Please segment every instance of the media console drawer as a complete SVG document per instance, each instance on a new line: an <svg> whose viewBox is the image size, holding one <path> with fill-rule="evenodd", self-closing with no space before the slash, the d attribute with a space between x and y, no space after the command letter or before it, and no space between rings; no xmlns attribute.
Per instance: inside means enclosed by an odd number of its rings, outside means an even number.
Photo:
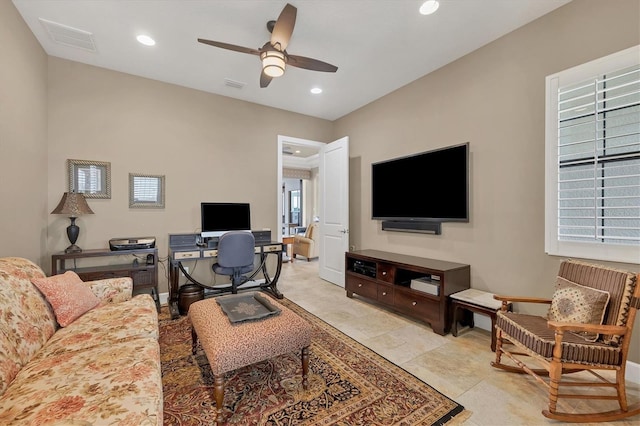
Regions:
<svg viewBox="0 0 640 426"><path fill-rule="evenodd" d="M413 318L429 323L434 332L444 336L451 328L450 305L448 301L448 295L470 288L470 265L373 250L361 250L345 253L345 286L347 298L357 296L370 299ZM410 288L412 283L419 282L427 277L429 286L421 289L430 291L428 292Z"/></svg>
<svg viewBox="0 0 640 426"><path fill-rule="evenodd" d="M379 302L389 305L394 306L394 290L393 286L377 285L377 298Z"/></svg>
<svg viewBox="0 0 640 426"><path fill-rule="evenodd" d="M393 265L385 263L378 263L377 268L377 278L382 281L390 283L394 283L395 277L395 268Z"/></svg>
<svg viewBox="0 0 640 426"><path fill-rule="evenodd" d="M352 276L348 276L346 282L345 286L347 291L360 296L369 298L373 299L377 299L378 285L374 282Z"/></svg>
<svg viewBox="0 0 640 426"><path fill-rule="evenodd" d="M420 317L428 319L430 321L437 321L439 317L440 302L429 299L426 297L421 296L404 292L396 292L395 299L395 306L401 311L415 317Z"/></svg>

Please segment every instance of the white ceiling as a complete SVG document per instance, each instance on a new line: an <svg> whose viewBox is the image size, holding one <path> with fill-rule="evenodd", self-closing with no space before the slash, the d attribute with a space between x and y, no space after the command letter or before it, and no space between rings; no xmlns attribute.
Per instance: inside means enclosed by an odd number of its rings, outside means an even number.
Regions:
<svg viewBox="0 0 640 426"><path fill-rule="evenodd" d="M440 0L440 9L431 16L419 15L418 9L423 0L288 0L298 8L296 25L287 51L291 54L314 58L339 66L336 73L324 73L288 67L284 76L273 80L267 88L259 88L260 62L257 56L230 51L198 43L197 37L258 49L270 38L266 23L277 18L287 0L12 0L16 7L44 49L49 55L321 118L335 120L371 102L565 4L571 0ZM91 33L96 47L95 52L54 42L38 18ZM158 43L153 47L145 47L134 39L140 32L152 36ZM225 78L246 83L242 89L225 86ZM321 95L312 95L309 91L315 85L325 90Z"/></svg>

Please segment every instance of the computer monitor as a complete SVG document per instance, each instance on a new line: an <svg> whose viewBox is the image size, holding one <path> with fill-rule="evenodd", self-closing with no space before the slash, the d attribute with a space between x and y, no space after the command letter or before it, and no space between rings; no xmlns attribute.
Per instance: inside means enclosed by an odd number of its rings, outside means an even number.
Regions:
<svg viewBox="0 0 640 426"><path fill-rule="evenodd" d="M214 237L218 237L229 231L234 231L241 230L250 232L251 228L250 211L250 203L229 203L201 202L201 235L203 238Z"/></svg>

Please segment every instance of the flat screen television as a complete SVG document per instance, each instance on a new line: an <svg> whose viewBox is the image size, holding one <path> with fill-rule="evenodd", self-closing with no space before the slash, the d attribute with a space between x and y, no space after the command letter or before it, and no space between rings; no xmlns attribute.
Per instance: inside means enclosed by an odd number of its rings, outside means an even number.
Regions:
<svg viewBox="0 0 640 426"><path fill-rule="evenodd" d="M229 203L201 202L201 235L203 238L212 237L218 237L228 231L242 230L247 231L251 231L250 208L250 203Z"/></svg>
<svg viewBox="0 0 640 426"><path fill-rule="evenodd" d="M451 146L372 164L372 218L376 220L413 222L469 222L469 142L459 145Z"/></svg>

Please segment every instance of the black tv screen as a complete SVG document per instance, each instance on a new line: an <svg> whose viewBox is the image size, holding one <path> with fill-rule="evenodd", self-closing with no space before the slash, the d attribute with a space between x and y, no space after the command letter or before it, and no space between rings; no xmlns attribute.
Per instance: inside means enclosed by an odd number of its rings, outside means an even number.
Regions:
<svg viewBox="0 0 640 426"><path fill-rule="evenodd" d="M250 211L250 207L249 203L223 203L201 202L201 229L203 237L213 237L222 235L225 231L240 230L251 230Z"/></svg>
<svg viewBox="0 0 640 426"><path fill-rule="evenodd" d="M452 221L469 222L469 192L468 188L469 178L469 143L453 146L372 164L372 218L378 220L417 221L448 222Z"/></svg>

